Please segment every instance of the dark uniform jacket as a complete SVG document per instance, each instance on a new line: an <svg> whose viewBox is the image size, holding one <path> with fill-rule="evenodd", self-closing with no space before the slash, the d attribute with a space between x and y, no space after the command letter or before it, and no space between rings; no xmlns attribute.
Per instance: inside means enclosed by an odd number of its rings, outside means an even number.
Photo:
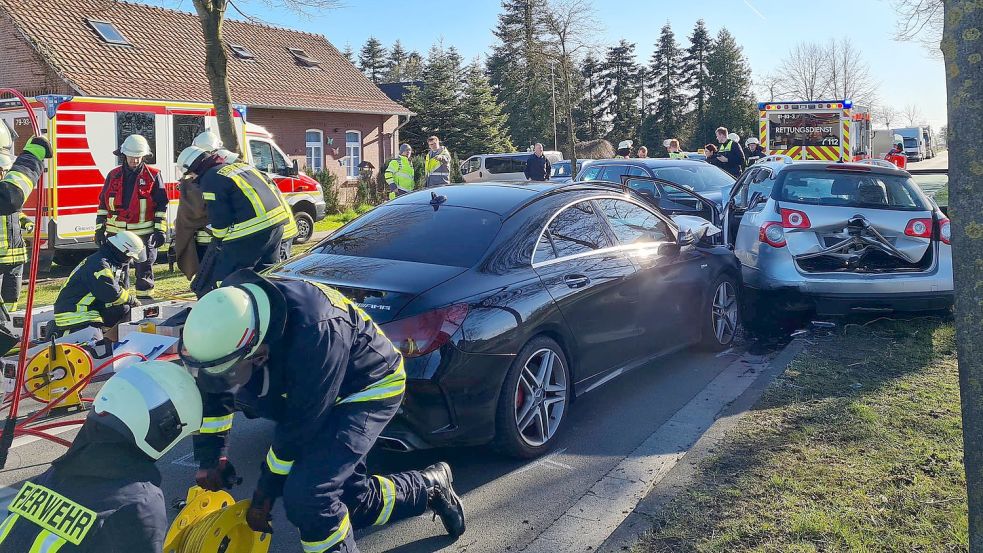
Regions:
<svg viewBox="0 0 983 553"><path fill-rule="evenodd" d="M289 465L303 454L305 447L314 440L334 439L319 434L337 402L364 401L401 394L405 387L405 374L401 356L368 315L337 291L327 286L302 281L274 280L272 285L283 294L281 307L274 302L272 309L285 309L286 321L282 332L265 338L271 349L268 367L254 372L251 379L235 394L203 394L204 414L202 433L194 437L196 459L204 466L213 466L225 449L226 437L235 409L243 411L247 417L263 417L277 422L270 454ZM280 497L285 476L264 463L258 487L271 497ZM235 273L222 283L227 286L238 282L240 273Z"/></svg>
<svg viewBox="0 0 983 553"><path fill-rule="evenodd" d="M198 179L207 210L208 222L213 228L214 237L228 241L286 223L290 215L283 207L275 185L267 177L250 165L242 163L220 163L205 171ZM255 191L255 199L260 205L255 205L236 182L237 178L242 180L245 185ZM261 217L265 221L256 221Z"/></svg>
<svg viewBox="0 0 983 553"><path fill-rule="evenodd" d="M43 162L30 152L22 152L15 160L14 164L4 177L0 189L0 216L6 216L14 214L21 210L27 198L22 187L17 183L22 181L18 178L15 183L16 174L28 179L32 189L36 185L43 171Z"/></svg>
<svg viewBox="0 0 983 553"><path fill-rule="evenodd" d="M41 532L47 532L46 538L53 542L66 540L57 553L160 553L168 526L164 496L160 488L161 476L153 461L134 446L131 441L101 424L86 422L68 452L53 463L51 468L28 484L22 501L18 495L11 502L12 511L20 513L13 520L8 516L9 531L0 542L0 553L28 553ZM78 546L52 531L56 530L75 540L84 533ZM90 525L87 513L81 513L77 505L95 513L95 520ZM25 513L39 518L47 524L43 527L28 519ZM58 494L62 498L55 498L50 492Z"/></svg>
<svg viewBox="0 0 983 553"><path fill-rule="evenodd" d="M747 166L751 166L757 161L766 157L765 153L763 149L759 147L752 152L749 147L746 153L746 158Z"/></svg>
<svg viewBox="0 0 983 553"><path fill-rule="evenodd" d="M727 157L727 162L720 162L718 166L736 177L740 176L746 164L744 151L739 143L732 140L729 140L719 147L717 155ZM722 151L728 144L730 145L730 151Z"/></svg>
<svg viewBox="0 0 983 553"><path fill-rule="evenodd" d="M532 153L527 160L524 174L526 178L535 181L544 181L549 180L551 173L551 165L548 159L544 156L538 156Z"/></svg>
<svg viewBox="0 0 983 553"><path fill-rule="evenodd" d="M79 324L103 321L99 311L107 307L124 304L129 301L129 291L121 286L123 266L114 261L114 254L109 249L114 247L107 243L98 250L84 259L73 271L59 293L54 305L55 319L57 326L64 328Z"/></svg>

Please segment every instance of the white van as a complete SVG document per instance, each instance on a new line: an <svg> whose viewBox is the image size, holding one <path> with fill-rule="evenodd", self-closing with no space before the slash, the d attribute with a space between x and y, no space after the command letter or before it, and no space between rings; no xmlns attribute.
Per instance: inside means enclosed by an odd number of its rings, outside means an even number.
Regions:
<svg viewBox="0 0 983 553"><path fill-rule="evenodd" d="M492 181L526 181L524 173L527 160L532 152L519 152L517 153L495 154L482 154L471 156L461 163L461 173L465 183L474 183ZM545 151L544 154L551 164L560 161L563 157L560 151Z"/></svg>

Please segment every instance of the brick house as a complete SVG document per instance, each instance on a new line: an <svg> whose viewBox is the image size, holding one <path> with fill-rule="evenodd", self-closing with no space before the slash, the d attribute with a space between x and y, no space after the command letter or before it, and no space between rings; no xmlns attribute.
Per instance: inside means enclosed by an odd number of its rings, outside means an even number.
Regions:
<svg viewBox="0 0 983 553"><path fill-rule="evenodd" d="M0 60L0 87L14 87L29 96L52 93L84 96L206 102L211 100L205 69L205 46L196 14L115 0L0 0ZM227 19L222 30L228 49L228 75L233 102L247 106L247 120L267 128L287 155L304 167L329 169L343 180L355 178L359 161L369 161L378 169L398 147L398 128L412 113L386 96L321 35Z"/></svg>

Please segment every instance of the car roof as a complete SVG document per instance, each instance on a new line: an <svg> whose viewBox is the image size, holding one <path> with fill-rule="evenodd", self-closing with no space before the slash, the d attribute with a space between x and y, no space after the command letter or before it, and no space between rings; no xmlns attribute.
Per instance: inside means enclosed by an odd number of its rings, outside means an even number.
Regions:
<svg viewBox="0 0 983 553"><path fill-rule="evenodd" d="M430 205L434 194L445 196L446 200L442 205L486 210L495 213L505 219L526 206L544 197L561 193L576 192L615 192L620 190L620 186L599 182L573 182L561 184L535 183L482 182L474 184L459 184L426 189L408 194L390 201L386 205Z"/></svg>
<svg viewBox="0 0 983 553"><path fill-rule="evenodd" d="M698 163L705 164L704 160L694 159L651 158L637 159L639 158L617 159L611 159L595 160L590 165L609 164L628 165L650 167L659 167L678 166L694 164Z"/></svg>
<svg viewBox="0 0 983 553"><path fill-rule="evenodd" d="M882 174L898 176L909 176L907 172L895 167L889 168L885 166L865 163L845 163L826 161L791 161L775 160L773 161L760 162L751 166L764 166L769 168L776 173L790 171L801 171L832 170L849 172L853 171L858 172ZM834 166L836 169L829 169Z"/></svg>

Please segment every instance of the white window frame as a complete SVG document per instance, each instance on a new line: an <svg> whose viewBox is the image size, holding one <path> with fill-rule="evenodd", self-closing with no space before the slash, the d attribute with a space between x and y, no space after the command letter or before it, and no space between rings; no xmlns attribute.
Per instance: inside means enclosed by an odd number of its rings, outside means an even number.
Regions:
<svg viewBox="0 0 983 553"><path fill-rule="evenodd" d="M346 162L346 177L350 180L354 180L358 178L359 174L359 170L358 166L361 162L363 153L362 136L361 131L355 130L346 130L345 156ZM358 142L351 142L347 139L350 132L356 134L358 138ZM357 155L353 154L353 147L357 147Z"/></svg>
<svg viewBox="0 0 983 553"><path fill-rule="evenodd" d="M324 138L323 131L316 129L305 129L305 149L307 165L309 170L316 172L323 170L325 157L324 150ZM317 133L319 140L315 142L308 141L307 133ZM313 155L312 149L315 149L318 154L317 157Z"/></svg>

